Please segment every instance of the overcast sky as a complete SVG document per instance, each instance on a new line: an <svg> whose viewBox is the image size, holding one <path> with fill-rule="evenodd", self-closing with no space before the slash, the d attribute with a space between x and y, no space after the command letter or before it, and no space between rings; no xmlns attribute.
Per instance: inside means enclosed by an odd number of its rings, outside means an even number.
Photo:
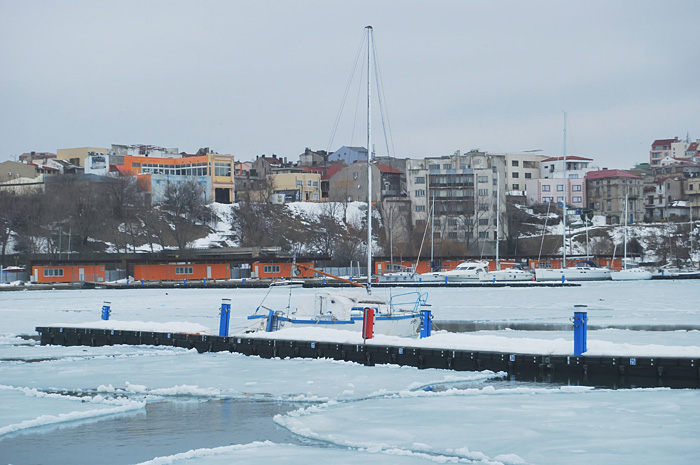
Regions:
<svg viewBox="0 0 700 465"><path fill-rule="evenodd" d="M673 137L700 139L700 6L697 0L560 1L292 1L26 1L0 0L0 162L32 150L54 152L59 148L124 144L151 144L194 153L201 146L245 160L273 153L296 160L305 147L334 150L343 145L365 145L363 115L351 136L358 89L354 83L331 147L332 130L367 24L373 26L395 156L416 158L477 149L496 152L542 149L545 155L562 155L563 111L568 114L567 153L589 157L600 167L630 168L636 161L646 161L652 140ZM381 125L376 121L374 137L378 154L385 154Z"/></svg>

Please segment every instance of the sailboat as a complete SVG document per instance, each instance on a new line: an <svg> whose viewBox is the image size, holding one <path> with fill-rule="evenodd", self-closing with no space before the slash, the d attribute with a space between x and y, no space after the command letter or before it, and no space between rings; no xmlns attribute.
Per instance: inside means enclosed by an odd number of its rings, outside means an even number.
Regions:
<svg viewBox="0 0 700 465"><path fill-rule="evenodd" d="M567 267L566 254L566 215L568 196L568 186L566 152L566 113L564 113L563 169L564 195L562 206L562 267L559 269L539 268L535 269L536 281L588 281L607 280L611 279L609 269L605 267L600 267L594 262L588 260L577 263L574 267Z"/></svg>
<svg viewBox="0 0 700 465"><path fill-rule="evenodd" d="M660 276L682 279L700 279L700 269L693 266L694 249L693 244L693 232L694 228L692 203L689 210L689 221L690 225L689 236L689 256L690 266L680 267L669 266L667 265L660 269Z"/></svg>
<svg viewBox="0 0 700 465"><path fill-rule="evenodd" d="M419 308L427 304L427 294L417 291L408 292L394 295L389 300L371 295L372 275L372 150L371 123L371 90L373 31L371 25L365 28L367 35L367 197L368 201L367 218L367 279L365 285L334 277L365 289L345 290L325 290L319 291L309 298L303 299L293 308L289 304L286 310L275 310L259 305L254 314L248 317L254 324L250 331L273 331L290 327L318 327L362 331L365 309L374 309L374 333L395 336L412 336L418 333L421 321Z"/></svg>
<svg viewBox="0 0 700 465"><path fill-rule="evenodd" d="M532 272L523 269L516 265L512 267L501 269L501 263L499 255L500 231L500 174L497 175L497 192L496 225L496 242L495 246L496 256L496 270L487 272L480 275L479 280L487 282L498 282L521 281L532 281L535 277Z"/></svg>
<svg viewBox="0 0 700 465"><path fill-rule="evenodd" d="M624 248L623 269L619 271L611 271L611 276L612 280L620 281L639 280L648 280L652 279L652 273L649 271L642 268L629 266L627 258L627 244L628 222L629 217L628 210L628 193L626 193L625 200L625 214L624 237Z"/></svg>

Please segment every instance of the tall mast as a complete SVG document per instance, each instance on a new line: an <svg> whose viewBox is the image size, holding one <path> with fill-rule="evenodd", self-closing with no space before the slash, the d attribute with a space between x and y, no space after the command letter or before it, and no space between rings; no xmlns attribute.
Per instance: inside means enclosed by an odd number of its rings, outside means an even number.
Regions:
<svg viewBox="0 0 700 465"><path fill-rule="evenodd" d="M496 242L495 246L496 258L496 270L500 270L499 255L499 245L500 223L500 171L497 174L497 187L496 191L497 197L497 208L496 229L495 238Z"/></svg>
<svg viewBox="0 0 700 465"><path fill-rule="evenodd" d="M564 114L563 144L563 166L564 188L564 200L562 210L562 214L563 230L562 234L563 244L563 257L562 268L566 268L566 206L568 194L567 166L566 159L566 152L567 130L566 126L567 124L567 116L565 111Z"/></svg>
<svg viewBox="0 0 700 465"><path fill-rule="evenodd" d="M368 204L367 233L367 291L371 293L372 259L372 166L371 168L372 154L371 123L371 73L372 75L371 63L373 35L373 30L372 26L366 26L367 34L367 164L368 194L367 200Z"/></svg>
<svg viewBox="0 0 700 465"><path fill-rule="evenodd" d="M629 186L626 191L625 202L625 218L624 241L624 256L623 269L627 270L627 245L628 223L628 217L629 219L628 210L628 202Z"/></svg>

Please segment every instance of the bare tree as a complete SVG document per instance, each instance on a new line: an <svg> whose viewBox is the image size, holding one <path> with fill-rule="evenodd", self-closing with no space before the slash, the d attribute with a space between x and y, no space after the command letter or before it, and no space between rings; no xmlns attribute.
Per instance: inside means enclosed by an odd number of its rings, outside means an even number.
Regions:
<svg viewBox="0 0 700 465"><path fill-rule="evenodd" d="M196 238L198 226L205 222L207 210L204 205L203 189L193 178L180 183L170 183L166 186L163 203L160 208L171 226L170 233L178 249L183 250L187 248L189 243Z"/></svg>

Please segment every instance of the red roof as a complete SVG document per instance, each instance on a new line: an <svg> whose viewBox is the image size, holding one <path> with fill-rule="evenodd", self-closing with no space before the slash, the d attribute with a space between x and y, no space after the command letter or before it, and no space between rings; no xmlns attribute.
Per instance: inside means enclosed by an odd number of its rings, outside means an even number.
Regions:
<svg viewBox="0 0 700 465"><path fill-rule="evenodd" d="M655 140L652 144L652 146L660 146L658 145L665 146L670 146L670 145L675 142L679 142L677 137L673 139L663 139Z"/></svg>
<svg viewBox="0 0 700 465"><path fill-rule="evenodd" d="M605 170L591 171L586 174L586 179L593 179L616 178L626 178L641 179L641 177L632 174L626 171L617 169L613 169L611 170Z"/></svg>
<svg viewBox="0 0 700 465"><path fill-rule="evenodd" d="M593 159L578 156L572 155L570 156L566 156L566 160L574 160L589 161L593 161ZM562 160L564 159L563 155L562 157L553 157L543 160L543 162L557 161Z"/></svg>
<svg viewBox="0 0 700 465"><path fill-rule="evenodd" d="M401 171L384 164L375 164L376 167L383 173L392 173L399 174L403 173Z"/></svg>
<svg viewBox="0 0 700 465"><path fill-rule="evenodd" d="M320 174L322 180L328 180L338 171L347 165L341 164L332 164L332 165L317 167L312 167L306 166L302 167L302 172L315 173Z"/></svg>

